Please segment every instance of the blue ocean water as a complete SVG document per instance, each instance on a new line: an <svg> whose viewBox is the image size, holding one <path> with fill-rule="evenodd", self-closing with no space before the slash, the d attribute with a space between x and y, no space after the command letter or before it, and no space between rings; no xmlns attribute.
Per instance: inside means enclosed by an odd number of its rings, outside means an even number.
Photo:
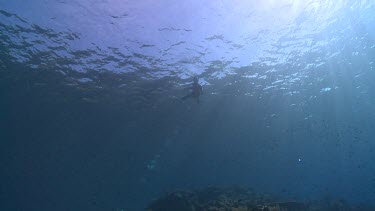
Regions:
<svg viewBox="0 0 375 211"><path fill-rule="evenodd" d="M352 203L374 203L375 193L375 69L375 2L363 0L353 1L335 0L248 0L192 1L66 0L52 1L44 0L12 1L0 0L0 180L0 210L144 210L150 202L166 192L181 189L190 190L214 186L244 186L293 200L308 201L326 198L342 199ZM203 89L199 104L193 99L181 100L189 91L194 76Z"/></svg>

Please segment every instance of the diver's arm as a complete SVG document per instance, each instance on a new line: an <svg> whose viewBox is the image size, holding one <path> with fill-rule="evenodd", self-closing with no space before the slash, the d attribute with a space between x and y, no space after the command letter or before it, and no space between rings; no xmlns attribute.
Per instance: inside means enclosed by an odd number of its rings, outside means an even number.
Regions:
<svg viewBox="0 0 375 211"><path fill-rule="evenodd" d="M191 94L188 94L181 98L182 101L183 99L183 101L191 97L193 97L193 94L189 93Z"/></svg>
<svg viewBox="0 0 375 211"><path fill-rule="evenodd" d="M183 90L193 90L195 88L192 86L187 86L189 87L184 87Z"/></svg>

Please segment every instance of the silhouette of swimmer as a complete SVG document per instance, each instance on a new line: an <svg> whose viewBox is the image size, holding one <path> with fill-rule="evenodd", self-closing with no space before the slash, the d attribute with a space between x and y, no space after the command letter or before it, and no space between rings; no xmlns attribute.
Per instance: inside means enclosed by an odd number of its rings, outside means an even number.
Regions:
<svg viewBox="0 0 375 211"><path fill-rule="evenodd" d="M198 78L196 77L194 77L192 87L190 87L191 91L192 92L186 95L187 96L182 97L182 100L185 100L192 97L195 98L196 98L198 105L200 101L199 100L200 95L204 94L203 93L203 91L202 87L198 82Z"/></svg>

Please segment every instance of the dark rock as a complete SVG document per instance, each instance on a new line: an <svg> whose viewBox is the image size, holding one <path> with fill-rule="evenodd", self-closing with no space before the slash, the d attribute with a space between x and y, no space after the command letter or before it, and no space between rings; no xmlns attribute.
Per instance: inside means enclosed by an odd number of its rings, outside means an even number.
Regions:
<svg viewBox="0 0 375 211"><path fill-rule="evenodd" d="M342 200L335 200L305 203L293 201L281 201L274 197L264 194L258 194L249 189L241 188L216 188L212 187L192 192L186 191L178 191L167 194L159 199L150 204L150 206L146 209L149 211L313 211L338 210L342 211L369 210L375 210L374 207L371 207L363 205L360 207L355 207L351 206L346 202Z"/></svg>

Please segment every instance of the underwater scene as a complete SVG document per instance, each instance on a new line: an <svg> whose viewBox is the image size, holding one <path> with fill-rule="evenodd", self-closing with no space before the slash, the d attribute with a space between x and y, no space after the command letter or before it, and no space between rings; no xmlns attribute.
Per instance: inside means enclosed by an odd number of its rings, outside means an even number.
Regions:
<svg viewBox="0 0 375 211"><path fill-rule="evenodd" d="M7 211L107 211L239 211L262 210L267 211L340 210L375 210L375 1L365 0L83 0L0 0L0 210Z"/></svg>

